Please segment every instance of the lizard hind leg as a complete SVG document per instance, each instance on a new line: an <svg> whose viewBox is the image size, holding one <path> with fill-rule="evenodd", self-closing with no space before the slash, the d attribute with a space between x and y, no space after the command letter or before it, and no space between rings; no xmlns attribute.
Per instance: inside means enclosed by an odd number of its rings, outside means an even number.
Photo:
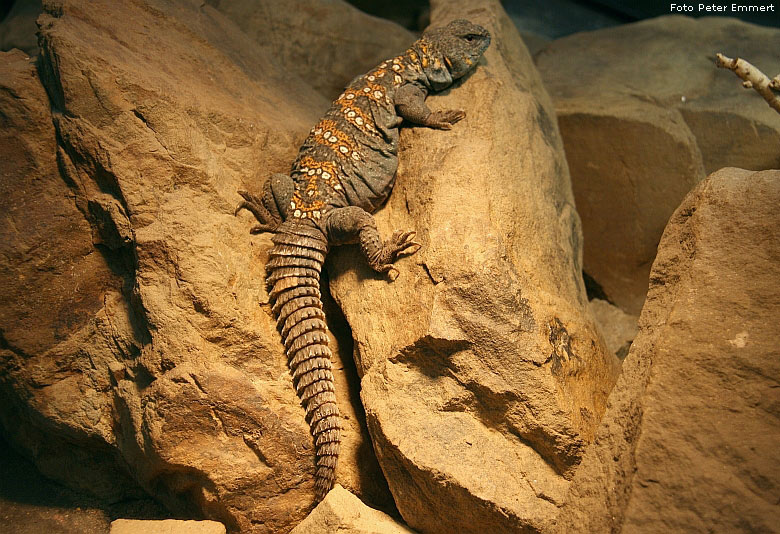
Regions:
<svg viewBox="0 0 780 534"><path fill-rule="evenodd" d="M395 280L400 272L392 264L402 256L415 254L422 245L413 240L416 233L412 231L396 231L390 239L383 241L378 231L373 217L360 207L351 206L333 210L329 215L326 223L329 239L333 244L358 242L363 253L367 260L370 267L377 272L386 273L391 280Z"/></svg>
<svg viewBox="0 0 780 534"><path fill-rule="evenodd" d="M259 222L250 229L250 233L255 234L265 232L271 232L275 230L282 221L275 218L271 213L264 205L261 199L249 192L244 190L239 190L238 193L244 199L237 207L234 212L235 216L243 209L250 211Z"/></svg>

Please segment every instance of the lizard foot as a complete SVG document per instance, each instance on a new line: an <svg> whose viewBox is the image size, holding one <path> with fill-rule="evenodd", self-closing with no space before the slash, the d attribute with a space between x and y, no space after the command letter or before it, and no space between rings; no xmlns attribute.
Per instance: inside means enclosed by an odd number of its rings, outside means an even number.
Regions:
<svg viewBox="0 0 780 534"><path fill-rule="evenodd" d="M416 236L416 231L396 231L390 239L385 243L383 248L387 249L389 254L389 261L394 262L400 255L411 255L419 251L422 245L412 240Z"/></svg>
<svg viewBox="0 0 780 534"><path fill-rule="evenodd" d="M265 207L260 199L248 191L240 190L238 192L244 200L240 202L233 214L236 215L243 209L250 211L260 223L250 228L250 233L255 234L273 231L277 228L279 223Z"/></svg>
<svg viewBox="0 0 780 534"><path fill-rule="evenodd" d="M412 241L417 232L411 231L396 231L391 238L384 242L381 250L376 259L371 266L378 272L387 274L392 282L399 276L399 271L392 265L399 257L414 254L421 248L422 244Z"/></svg>
<svg viewBox="0 0 780 534"><path fill-rule="evenodd" d="M443 111L432 112L427 121L427 126L444 130L450 130L454 124L466 117L465 111L461 110L447 110Z"/></svg>

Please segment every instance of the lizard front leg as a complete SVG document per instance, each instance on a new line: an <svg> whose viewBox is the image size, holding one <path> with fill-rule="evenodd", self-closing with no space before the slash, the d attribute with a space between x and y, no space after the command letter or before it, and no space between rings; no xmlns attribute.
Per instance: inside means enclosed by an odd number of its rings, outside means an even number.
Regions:
<svg viewBox="0 0 780 534"><path fill-rule="evenodd" d="M371 268L378 272L387 273L391 280L397 279L398 271L392 264L402 255L410 255L416 253L422 245L412 240L415 235L415 231L396 231L390 239L382 241L376 226L374 218L362 208L354 206L332 209L325 222L326 231L330 244L358 243Z"/></svg>
<svg viewBox="0 0 780 534"><path fill-rule="evenodd" d="M432 112L425 103L426 92L419 86L409 83L400 87L395 94L395 104L398 115L411 122L433 128L447 130L451 129L453 124L459 121L465 117L465 111L461 110L448 110Z"/></svg>

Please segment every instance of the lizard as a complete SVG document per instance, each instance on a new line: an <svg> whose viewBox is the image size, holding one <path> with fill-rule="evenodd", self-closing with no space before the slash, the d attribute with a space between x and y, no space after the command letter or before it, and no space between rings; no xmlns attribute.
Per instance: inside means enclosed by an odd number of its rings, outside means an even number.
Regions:
<svg viewBox="0 0 780 534"><path fill-rule="evenodd" d="M490 34L485 28L460 18L443 27L428 30L402 54L385 61L367 73L354 79L308 134L288 175L274 174L265 183L261 197L239 189L242 199L234 214L246 208L258 220L251 233L273 232L266 273L271 308L281 335L295 389L305 409L315 448L315 495L319 502L333 486L340 443L340 420L335 394L328 338L319 285L322 266L330 246L358 243L371 268L393 280L400 274L392 264L400 257L416 253L422 245L414 241L415 231L397 231L388 239L382 241L372 214L386 201L393 187L398 163L399 128L404 120L411 124L446 130L466 116L463 110L430 111L425 102L427 94L445 89L474 69L490 42Z"/></svg>

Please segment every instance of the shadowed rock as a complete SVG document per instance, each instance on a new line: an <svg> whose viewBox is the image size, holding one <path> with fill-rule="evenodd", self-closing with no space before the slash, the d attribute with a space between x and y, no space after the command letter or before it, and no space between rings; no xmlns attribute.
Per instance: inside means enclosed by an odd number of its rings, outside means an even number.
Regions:
<svg viewBox="0 0 780 534"><path fill-rule="evenodd" d="M780 60L773 51L780 47L780 30L720 17L696 19L679 16L668 16L612 28L576 34L553 42L535 56L537 66L554 102L572 176L572 183L585 238L584 269L602 286L610 300L630 314L639 315L647 290L650 269L663 228L682 199L705 175L728 165L757 170L780 167L780 118L759 95L742 88L734 74L714 67L715 52L746 58L772 76L780 70Z"/></svg>
<svg viewBox="0 0 780 534"><path fill-rule="evenodd" d="M406 49L416 38L413 33L392 22L366 14L342 0L321 1L317 0L275 0L259 2L227 0L208 0L210 4L232 21L248 36L254 40L258 49L271 58L276 65L284 66L287 73L296 75L329 100L334 100L354 77L362 74L389 57Z"/></svg>
<svg viewBox="0 0 780 534"><path fill-rule="evenodd" d="M595 298L589 301L589 309L600 328L605 340L606 345L609 351L616 354L621 359L625 358L632 342L636 335L638 317L627 314L617 307L601 299Z"/></svg>
<svg viewBox="0 0 780 534"><path fill-rule="evenodd" d="M6 54L0 69L0 106L3 123L2 276L3 291L0 390L4 407L0 417L11 441L30 456L44 473L113 501L147 491L180 515L209 517L246 532L283 532L305 516L313 502L313 459L311 438L287 368L278 334L267 308L264 268L270 240L249 235L250 219L232 216L242 188L256 189L268 175L288 169L299 145L327 102L304 81L287 73L268 52L212 7L188 2L141 2L128 4L72 0L46 2L40 22L41 57L38 72L22 53ZM337 361L335 378L346 420L340 481L368 501L393 507L370 446L348 369Z"/></svg>

